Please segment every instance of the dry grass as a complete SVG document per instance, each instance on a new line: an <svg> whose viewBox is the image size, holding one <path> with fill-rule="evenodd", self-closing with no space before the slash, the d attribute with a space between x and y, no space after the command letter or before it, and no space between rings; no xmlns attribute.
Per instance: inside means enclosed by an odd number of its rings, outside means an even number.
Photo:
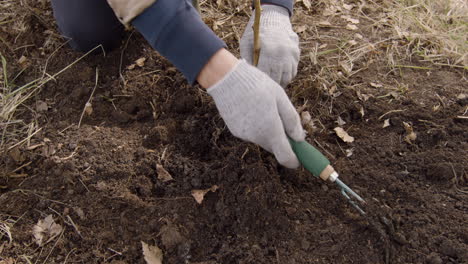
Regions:
<svg viewBox="0 0 468 264"><path fill-rule="evenodd" d="M66 71L85 57L93 52L97 49L102 49L102 46L98 46L86 53L64 68L53 75L46 73L46 66L42 75L42 76L21 86L14 86L8 79L8 72L6 59L0 54L2 61L3 77L1 82L0 105L0 127L2 130L2 140L0 144L0 154L1 154L23 144L29 145L31 137L40 131L36 121L33 119L28 122L23 119L17 118L27 111L35 112L34 107L30 107L24 103L40 90L45 84L53 80L62 73Z"/></svg>
<svg viewBox="0 0 468 264"><path fill-rule="evenodd" d="M11 243L12 239L13 241L12 235L10 230L12 225L12 224L6 221L0 221L0 241L5 238Z"/></svg>
<svg viewBox="0 0 468 264"><path fill-rule="evenodd" d="M410 55L416 55L421 56L425 60L437 64L458 65L468 69L468 3L464 0L447 0L443 1L435 0L401 0L392 2L387 10L388 14L388 20L398 38L405 39L408 41L407 47Z"/></svg>

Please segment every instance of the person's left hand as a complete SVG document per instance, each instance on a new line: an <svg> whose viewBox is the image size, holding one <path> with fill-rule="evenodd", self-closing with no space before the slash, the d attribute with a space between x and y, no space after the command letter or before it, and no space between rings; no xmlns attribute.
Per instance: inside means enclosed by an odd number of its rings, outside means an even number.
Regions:
<svg viewBox="0 0 468 264"><path fill-rule="evenodd" d="M261 46L259 62L257 66L260 70L266 73L275 81L284 87L288 85L296 75L300 56L299 41L298 35L293 31L289 16L288 10L282 7L273 5L262 5L262 11L260 19L260 42ZM245 59L248 63L253 64L253 51L254 41L253 26L255 15L254 11L246 27L243 35L240 40L240 49L241 57Z"/></svg>

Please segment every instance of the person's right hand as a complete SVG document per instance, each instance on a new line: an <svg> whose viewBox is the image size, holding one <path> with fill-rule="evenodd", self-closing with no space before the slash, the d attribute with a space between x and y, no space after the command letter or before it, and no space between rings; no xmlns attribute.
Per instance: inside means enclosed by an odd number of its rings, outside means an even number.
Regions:
<svg viewBox="0 0 468 264"><path fill-rule="evenodd" d="M282 87L261 71L242 60L238 62L222 79L207 89L207 91L213 98L221 116L234 136L257 144L266 150L274 154L279 163L289 168L298 168L299 162L290 145L288 140L287 135L296 141L304 141L305 134L300 121L300 117Z"/></svg>

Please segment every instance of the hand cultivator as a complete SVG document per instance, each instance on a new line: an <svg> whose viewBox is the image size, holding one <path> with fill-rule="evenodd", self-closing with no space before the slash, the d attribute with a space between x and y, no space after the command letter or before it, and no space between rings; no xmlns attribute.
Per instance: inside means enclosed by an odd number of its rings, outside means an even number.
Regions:
<svg viewBox="0 0 468 264"><path fill-rule="evenodd" d="M306 141L300 142L296 142L293 140L289 139L292 148L296 155L298 159L305 168L315 176L320 178L325 181L335 182L341 189L341 193L354 208L362 215L366 215L365 211L358 204L365 204L365 200L355 192L338 178L338 174L330 164L330 162L323 154L310 144Z"/></svg>

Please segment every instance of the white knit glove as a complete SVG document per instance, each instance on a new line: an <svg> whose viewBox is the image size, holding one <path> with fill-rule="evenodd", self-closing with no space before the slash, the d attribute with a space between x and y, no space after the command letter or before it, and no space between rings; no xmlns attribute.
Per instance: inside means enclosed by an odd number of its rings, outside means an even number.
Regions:
<svg viewBox="0 0 468 264"><path fill-rule="evenodd" d="M287 138L286 133L296 141L304 141L305 135L297 112L283 89L264 73L242 60L220 81L207 90L214 100L221 116L224 120L232 134L237 137L257 144L268 151L274 154L279 163L289 168L298 168L299 162L290 145Z"/></svg>
<svg viewBox="0 0 468 264"><path fill-rule="evenodd" d="M289 84L296 75L300 56L299 41L298 35L293 31L288 12L285 8L273 5L263 5L260 20L260 43L261 47L258 68L262 71L268 74L271 78L284 87ZM240 49L241 57L245 59L251 64L253 60L253 53L254 41L253 26L255 15L254 11L251 17L240 40Z"/></svg>

